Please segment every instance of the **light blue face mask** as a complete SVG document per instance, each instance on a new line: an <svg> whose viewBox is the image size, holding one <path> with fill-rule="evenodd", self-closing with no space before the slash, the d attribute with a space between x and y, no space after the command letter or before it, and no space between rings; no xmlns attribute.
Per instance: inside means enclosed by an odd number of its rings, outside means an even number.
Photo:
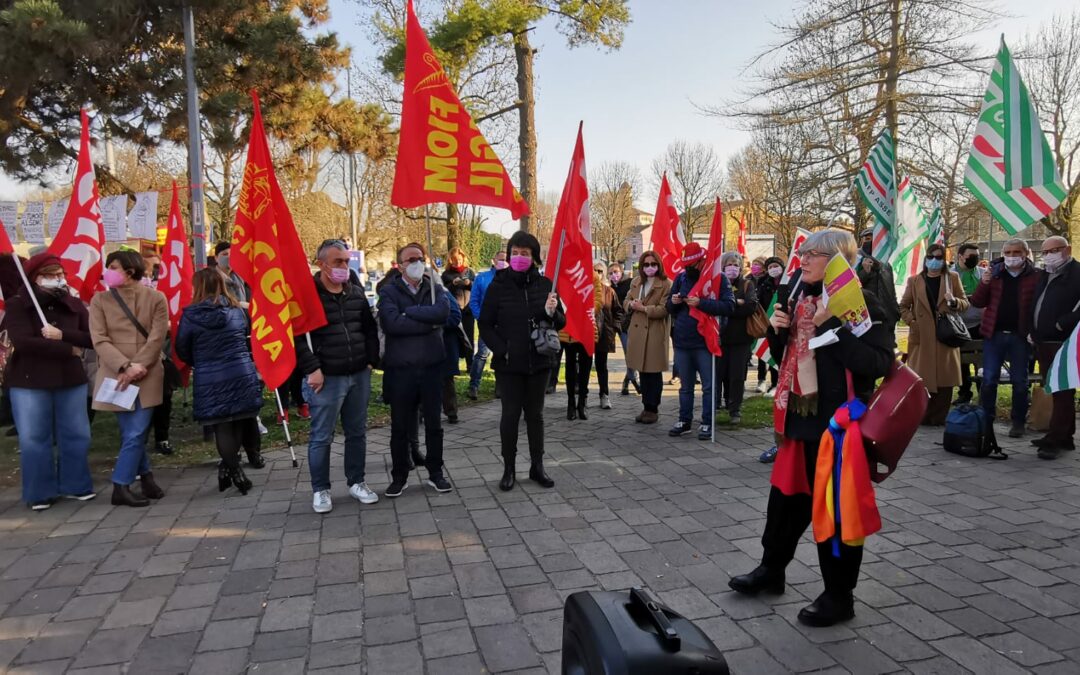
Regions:
<svg viewBox="0 0 1080 675"><path fill-rule="evenodd" d="M932 271L940 271L944 266L944 261L939 259L935 259L931 258L926 260L926 266L927 270Z"/></svg>

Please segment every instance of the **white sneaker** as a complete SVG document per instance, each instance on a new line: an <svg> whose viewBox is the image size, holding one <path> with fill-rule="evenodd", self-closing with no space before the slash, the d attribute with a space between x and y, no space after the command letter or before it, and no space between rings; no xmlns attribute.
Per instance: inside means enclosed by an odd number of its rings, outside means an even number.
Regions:
<svg viewBox="0 0 1080 675"><path fill-rule="evenodd" d="M369 489L365 482L357 484L354 484L348 489L351 496L363 504L373 504L378 502L378 497L376 493Z"/></svg>
<svg viewBox="0 0 1080 675"><path fill-rule="evenodd" d="M330 492L329 490L321 490L313 494L313 510L317 513L327 513L331 511L333 507Z"/></svg>
<svg viewBox="0 0 1080 675"><path fill-rule="evenodd" d="M757 387L757 393L763 394L768 391L769 387L768 380L760 382Z"/></svg>
<svg viewBox="0 0 1080 675"><path fill-rule="evenodd" d="M609 396L605 394L606 395L600 395L600 408L604 410L610 410L611 406Z"/></svg>
<svg viewBox="0 0 1080 675"><path fill-rule="evenodd" d="M268 435L268 430L263 423L259 417L256 417L258 428L261 435Z"/></svg>

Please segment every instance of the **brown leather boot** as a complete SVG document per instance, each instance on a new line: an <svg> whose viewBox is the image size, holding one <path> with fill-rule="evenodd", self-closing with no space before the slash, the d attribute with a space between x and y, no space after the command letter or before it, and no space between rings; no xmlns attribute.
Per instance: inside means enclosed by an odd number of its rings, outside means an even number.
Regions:
<svg viewBox="0 0 1080 675"><path fill-rule="evenodd" d="M140 477L141 485L143 494L147 499L158 500L164 498L165 494L163 490L155 481L152 472L147 472Z"/></svg>
<svg viewBox="0 0 1080 675"><path fill-rule="evenodd" d="M141 507L147 507L151 503L145 498L132 493L129 486L114 483L114 488L111 500L112 505L118 506Z"/></svg>

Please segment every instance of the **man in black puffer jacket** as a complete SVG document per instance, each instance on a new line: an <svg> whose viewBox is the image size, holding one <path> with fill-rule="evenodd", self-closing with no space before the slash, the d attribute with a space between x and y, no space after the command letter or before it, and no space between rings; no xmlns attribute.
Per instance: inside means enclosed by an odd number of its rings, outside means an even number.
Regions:
<svg viewBox="0 0 1080 675"><path fill-rule="evenodd" d="M425 426L426 458L425 463L429 476L427 483L442 493L452 489L443 472L443 434L441 423L443 364L445 356L443 330L450 312L449 299L440 286L433 291L431 275L425 273L426 253L420 244L409 244L398 251L397 257L403 276L386 284L380 293L378 308L379 320L385 334L384 387L391 409L391 429L392 481L385 494L391 498L399 496L406 486L409 472L409 430L415 424L417 407L421 408Z"/></svg>
<svg viewBox="0 0 1080 675"><path fill-rule="evenodd" d="M362 503L368 504L378 502L378 496L365 485L366 453L366 424L372 369L379 362L379 343L377 326L363 290L349 282L349 255L343 241L327 240L319 247L317 255L320 271L316 276L316 285L328 324L296 340L298 369L305 375L303 392L311 412L311 430L308 449L309 468L314 496L313 507L318 514L331 511L329 467L331 445L337 420L341 418L344 434L344 465L350 495Z"/></svg>

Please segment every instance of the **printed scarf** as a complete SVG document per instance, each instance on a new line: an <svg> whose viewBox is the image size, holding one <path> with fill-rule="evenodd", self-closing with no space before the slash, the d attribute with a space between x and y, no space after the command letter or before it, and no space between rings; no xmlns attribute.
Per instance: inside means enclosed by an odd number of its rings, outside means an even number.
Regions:
<svg viewBox="0 0 1080 675"><path fill-rule="evenodd" d="M817 309L818 297L804 297L796 302L791 336L781 366L774 402L774 428L777 434L783 434L788 410L792 408L800 415L809 416L817 413L817 397L818 387L815 354L809 347L809 342L816 334L816 327L812 321Z"/></svg>

